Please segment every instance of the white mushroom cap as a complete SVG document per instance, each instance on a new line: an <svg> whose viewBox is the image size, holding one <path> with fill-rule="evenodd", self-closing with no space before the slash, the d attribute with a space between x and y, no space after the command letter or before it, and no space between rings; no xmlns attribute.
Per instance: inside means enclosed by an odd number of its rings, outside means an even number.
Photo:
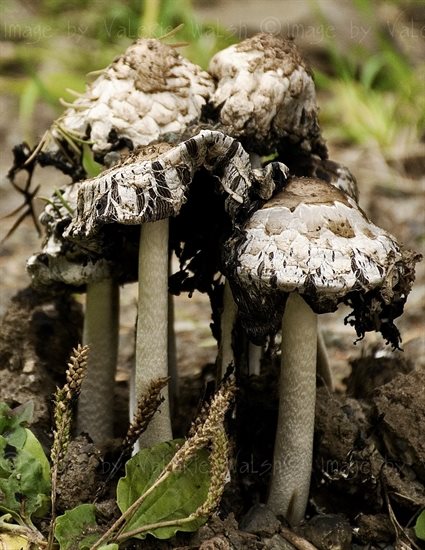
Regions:
<svg viewBox="0 0 425 550"><path fill-rule="evenodd" d="M283 190L252 215L243 229L243 234L227 244L227 252L230 256L229 273L233 290L248 329L251 322L259 335L271 327L261 327L262 320L273 318L272 324L277 325L281 317L276 311L276 300L284 303L287 293L297 291L316 313L333 312L340 302L350 303L354 308L356 330L360 336L367 330L379 330L397 346L398 340L389 332L388 325L393 330L392 320L400 314L413 280L415 257L402 249L391 235L370 222L352 199L334 187L320 180L308 178L292 178ZM357 311L357 299L364 309Z"/></svg>
<svg viewBox="0 0 425 550"><path fill-rule="evenodd" d="M320 134L318 125L315 87L311 72L295 47L294 43L271 34L262 33L222 50L213 57L209 66L209 71L217 81L216 90L210 101L215 108L219 109L219 120L230 134L241 139L245 138L256 152L265 154L270 153L279 143L281 147L288 143L296 144L306 153L317 153L322 157L326 157L326 148Z"/></svg>
<svg viewBox="0 0 425 550"><path fill-rule="evenodd" d="M210 75L178 54L175 48L156 39L139 39L111 64L87 89L84 95L77 99L70 108L66 110L59 122L64 130L93 141L93 152L104 155L111 149L111 132L115 133L117 139L131 140L134 147L148 144L161 139L164 134L172 132L181 132L193 121L199 119L202 107L215 88ZM52 134L61 141L61 136L53 125Z"/></svg>

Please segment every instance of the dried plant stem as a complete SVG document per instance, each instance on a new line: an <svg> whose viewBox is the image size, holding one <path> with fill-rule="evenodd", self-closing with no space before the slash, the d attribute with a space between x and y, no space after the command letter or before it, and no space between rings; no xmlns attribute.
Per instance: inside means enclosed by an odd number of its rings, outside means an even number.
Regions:
<svg viewBox="0 0 425 550"><path fill-rule="evenodd" d="M315 546L305 539L296 534L288 528L281 527L280 532L284 539L294 546L298 550L318 550L316 546Z"/></svg>
<svg viewBox="0 0 425 550"><path fill-rule="evenodd" d="M128 539L150 530L164 527L175 526L179 526L183 525L192 521L198 517L197 512L195 512L188 517L179 519L163 521L145 525L133 530L117 535L113 540L117 542L121 542Z"/></svg>
<svg viewBox="0 0 425 550"><path fill-rule="evenodd" d="M51 550L53 543L54 530L56 515L56 503L58 470L61 465L69 444L73 414L73 406L81 391L81 385L86 372L88 352L88 346L84 346L78 345L71 355L66 374L66 382L62 389L57 389L55 396L54 423L54 435L51 453L52 468L51 469L51 519L49 527L49 531L47 549Z"/></svg>

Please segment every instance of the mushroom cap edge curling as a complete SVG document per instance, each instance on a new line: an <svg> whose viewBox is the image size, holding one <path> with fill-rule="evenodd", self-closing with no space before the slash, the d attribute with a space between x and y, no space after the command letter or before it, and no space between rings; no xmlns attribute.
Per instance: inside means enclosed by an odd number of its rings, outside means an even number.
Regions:
<svg viewBox="0 0 425 550"><path fill-rule="evenodd" d="M350 305L354 310L345 320L354 326L358 336L363 338L365 331L378 330L394 347L398 347L400 335L392 320L401 314L414 278L414 266L421 256L401 247L393 236L371 223L352 198L325 182L311 178L292 178L283 190L256 211L237 234L226 242L224 252L226 269L244 326L253 341L261 342L267 334L276 332L279 328L288 293L297 291L316 313L334 312L341 302Z"/></svg>

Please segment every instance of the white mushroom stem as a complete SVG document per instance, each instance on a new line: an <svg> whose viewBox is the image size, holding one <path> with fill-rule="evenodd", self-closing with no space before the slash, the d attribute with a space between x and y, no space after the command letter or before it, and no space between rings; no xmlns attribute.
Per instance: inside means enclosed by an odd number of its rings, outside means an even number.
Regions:
<svg viewBox="0 0 425 550"><path fill-rule="evenodd" d="M227 279L225 282L223 300L223 309L221 317L221 340L219 348L218 358L220 379L223 378L230 363L235 363L233 348L233 331L237 316L237 307L233 297L231 289ZM249 357L248 362L248 368L250 374L259 372L261 356L261 347L259 355L257 347L250 343L248 353ZM252 168L261 168L261 158L258 154L250 152L249 155Z"/></svg>
<svg viewBox="0 0 425 550"><path fill-rule="evenodd" d="M325 341L321 330L318 330L317 349L317 366L318 374L322 379L324 383L330 391L334 391L334 382Z"/></svg>
<svg viewBox="0 0 425 550"><path fill-rule="evenodd" d="M142 224L139 251L139 290L136 344L135 377L136 396L140 396L145 393L150 382L159 378L168 376L168 236L169 223L167 218L159 221ZM141 438L141 447L146 447L172 439L172 435L168 391L166 387L163 392L165 399Z"/></svg>
<svg viewBox="0 0 425 550"><path fill-rule="evenodd" d="M249 375L260 375L261 367L261 360L263 348L262 346L258 346L249 341L248 350L248 371ZM261 156L255 153L251 152L249 153L252 169L261 168L262 165L261 160Z"/></svg>
<svg viewBox="0 0 425 550"><path fill-rule="evenodd" d="M303 299L297 293L291 293L287 301L282 323L282 354L279 387L279 402L278 419L274 451L273 468L268 504L275 513L284 516L291 525L296 525L304 518L309 492L312 461L316 387L317 317Z"/></svg>
<svg viewBox="0 0 425 550"><path fill-rule="evenodd" d="M168 374L170 378L170 410L173 416L176 411L177 411L180 387L179 382L177 363L176 337L175 328L175 315L174 296L168 292L168 369ZM171 270L171 261L169 261L169 275Z"/></svg>
<svg viewBox="0 0 425 550"><path fill-rule="evenodd" d="M230 363L235 363L232 343L233 331L237 315L237 307L233 297L229 282L226 280L224 285L223 302L223 309L220 321L221 325L221 338L218 355L218 360L220 376L220 381L224 376Z"/></svg>
<svg viewBox="0 0 425 550"><path fill-rule="evenodd" d="M96 444L102 443L109 438L113 438L113 424L114 416L113 412L115 377L117 360L119 323L119 291L118 284L110 278L101 281L88 284L87 287L83 343L89 345L89 351L87 372L82 384L81 392L78 403L77 428L79 432L87 432Z"/></svg>
<svg viewBox="0 0 425 550"><path fill-rule="evenodd" d="M259 376L261 373L261 361L263 353L263 346L256 345L249 341L248 350L248 369L249 375L255 375Z"/></svg>

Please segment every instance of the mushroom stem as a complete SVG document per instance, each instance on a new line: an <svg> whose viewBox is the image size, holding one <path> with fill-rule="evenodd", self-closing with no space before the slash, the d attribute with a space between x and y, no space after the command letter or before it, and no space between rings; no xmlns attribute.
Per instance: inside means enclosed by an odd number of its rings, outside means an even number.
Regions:
<svg viewBox="0 0 425 550"><path fill-rule="evenodd" d="M282 323L282 346L281 371L279 385L279 409L273 461L273 468L268 505L277 514L283 515L291 525L297 524L303 519L308 500L312 463L316 386L317 318L313 311L295 291L288 296Z"/></svg>
<svg viewBox="0 0 425 550"><path fill-rule="evenodd" d="M263 351L263 346L257 345L249 341L248 348L248 369L249 375L255 375L259 376L261 372L261 362Z"/></svg>
<svg viewBox="0 0 425 550"><path fill-rule="evenodd" d="M107 439L113 437L113 402L118 346L119 320L119 286L113 279L106 279L101 281L88 284L87 287L83 343L88 345L90 349L88 360L87 373L83 381L78 404L78 415L77 426L79 432L87 432L95 444L102 443Z"/></svg>
<svg viewBox="0 0 425 550"><path fill-rule="evenodd" d="M334 382L332 372L330 366L329 358L326 347L322 331L318 329L317 350L317 367L318 373L321 378L330 391L334 391Z"/></svg>
<svg viewBox="0 0 425 550"><path fill-rule="evenodd" d="M167 218L159 221L142 224L139 251L139 290L136 344L135 377L136 397L145 393L151 381L168 376L168 261L168 235L169 223ZM172 435L168 391L166 387L163 393L165 399L144 433L140 443L143 448L172 439Z"/></svg>
<svg viewBox="0 0 425 550"><path fill-rule="evenodd" d="M221 324L221 338L218 355L218 359L220 380L222 380L230 363L234 363L235 362L232 344L234 326L236 321L237 313L237 309L228 280L226 279L224 286L223 301L223 309L220 322Z"/></svg>
<svg viewBox="0 0 425 550"><path fill-rule="evenodd" d="M174 296L168 292L168 370L168 375L170 378L170 411L173 418L174 418L178 408L178 402L180 389L179 382L177 363L176 337L175 328L175 315ZM169 268L171 268L171 260L169 263ZM169 269L169 274L171 274L171 269Z"/></svg>

